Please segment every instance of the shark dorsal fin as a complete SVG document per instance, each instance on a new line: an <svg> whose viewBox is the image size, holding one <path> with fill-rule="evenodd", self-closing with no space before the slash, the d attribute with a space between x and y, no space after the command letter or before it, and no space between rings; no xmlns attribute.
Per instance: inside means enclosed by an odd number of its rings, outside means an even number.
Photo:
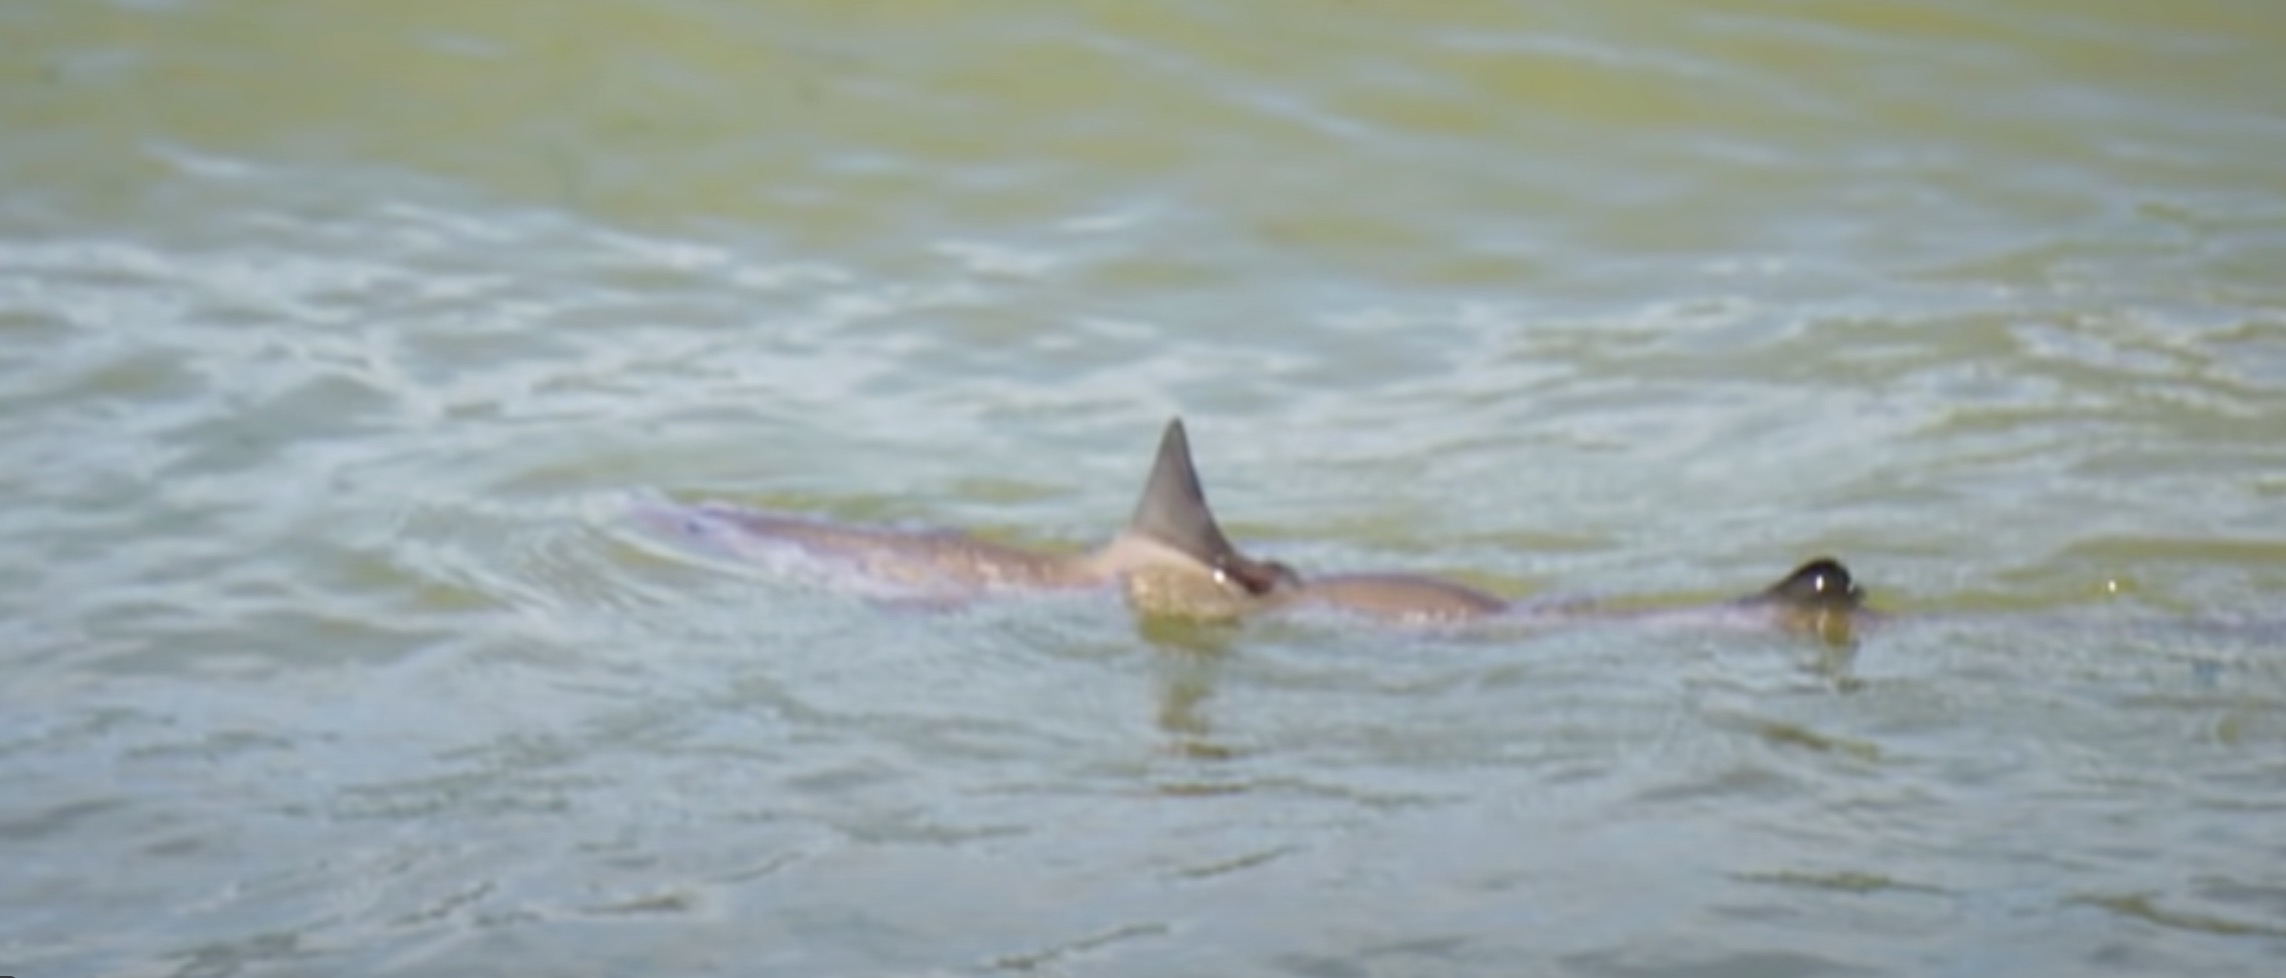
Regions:
<svg viewBox="0 0 2286 978"><path fill-rule="evenodd" d="M1301 580L1293 569L1277 561L1251 559L1238 551L1221 530L1208 505L1191 457L1185 428L1179 417L1170 419L1164 431L1154 466L1128 526L1128 532L1165 544L1197 560L1252 594L1260 595L1297 584Z"/></svg>
<svg viewBox="0 0 2286 978"><path fill-rule="evenodd" d="M1209 508L1191 457L1186 431L1179 416L1166 424L1154 465L1128 527L1129 531L1175 548L1213 567L1237 552L1217 524Z"/></svg>
<svg viewBox="0 0 2286 978"><path fill-rule="evenodd" d="M1855 583L1849 571L1838 561L1828 556L1807 561L1762 593L1764 598L1802 606L1853 607L1862 600L1862 591Z"/></svg>

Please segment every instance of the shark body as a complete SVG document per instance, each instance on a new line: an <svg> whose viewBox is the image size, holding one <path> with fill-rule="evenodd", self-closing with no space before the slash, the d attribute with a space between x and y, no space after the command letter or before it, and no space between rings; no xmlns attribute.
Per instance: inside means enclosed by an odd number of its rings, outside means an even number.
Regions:
<svg viewBox="0 0 2286 978"><path fill-rule="evenodd" d="M1300 573L1287 564L1247 555L1229 541L1207 502L1181 420L1168 421L1141 497L1124 529L1096 549L1074 553L1043 551L983 540L958 531L850 525L723 504L642 503L634 511L638 521L667 536L734 556L767 562L793 559L821 563L903 596L958 599L999 591L1045 591L1119 587L1137 612L1206 619L1231 619L1284 611L1327 611L1395 624L1460 624L1494 621L1541 625L1620 620L1741 622L1823 632L1860 614L1861 593L1843 566L1827 557L1808 562L1771 586L1730 601L1684 609L1626 608L1591 602L1514 602L1445 578L1402 572Z"/></svg>
<svg viewBox="0 0 2286 978"><path fill-rule="evenodd" d="M1328 611L1395 623L1457 625L1476 623L1504 623L1539 626L1625 621L1680 624L1772 627L1827 636L1845 635L1851 622L1871 613L1863 610L1863 593L1841 562L1823 557L1804 563L1773 584L1737 598L1717 603L1665 608L1621 606L1595 601L1513 602L1448 579L1401 572L1340 573L1314 577L1295 575L1283 587L1254 599L1262 605Z"/></svg>
<svg viewBox="0 0 2286 978"><path fill-rule="evenodd" d="M1252 596L1275 587L1281 579L1264 565L1239 553L1213 519L1193 464L1186 432L1179 418L1165 427L1158 453L1142 494L1124 529L1095 549L1076 553L1037 550L980 539L960 531L849 525L719 503L683 504L659 501L637 503L633 516L656 533L713 551L763 562L805 561L853 574L867 583L907 595L931 598L961 598L1002 591L1055 591L1123 586L1130 600L1147 613L1216 617L1232 614Z"/></svg>

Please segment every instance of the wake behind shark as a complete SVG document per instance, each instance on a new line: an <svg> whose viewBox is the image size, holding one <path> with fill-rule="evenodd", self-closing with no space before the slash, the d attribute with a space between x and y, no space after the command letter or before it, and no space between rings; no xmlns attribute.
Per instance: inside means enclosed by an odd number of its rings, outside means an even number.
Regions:
<svg viewBox="0 0 2286 978"><path fill-rule="evenodd" d="M1184 427L1177 418L1166 425L1147 483L1125 528L1099 547L1078 554L1036 550L976 538L960 531L849 525L713 502L690 505L649 499L634 504L632 516L658 535L707 551L765 564L805 564L853 576L872 589L923 599L962 599L1005 591L1059 591L1120 586L1141 612L1219 618L1283 580L1275 570L1238 552L1214 520L1196 473Z"/></svg>

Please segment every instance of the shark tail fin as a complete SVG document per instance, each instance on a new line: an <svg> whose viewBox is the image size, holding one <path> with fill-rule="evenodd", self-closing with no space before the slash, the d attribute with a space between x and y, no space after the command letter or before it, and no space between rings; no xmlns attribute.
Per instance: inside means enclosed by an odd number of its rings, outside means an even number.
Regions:
<svg viewBox="0 0 2286 978"><path fill-rule="evenodd" d="M1241 554L1223 533L1209 507L1194 465L1183 421L1177 416L1166 424L1153 468L1128 526L1128 531L1174 548L1210 566L1253 593L1261 594L1293 579L1292 569L1271 561L1256 561Z"/></svg>
<svg viewBox="0 0 2286 978"><path fill-rule="evenodd" d="M1820 557L1804 563L1761 593L1763 598L1801 606L1834 607L1854 607L1862 601L1863 593L1845 566L1832 557Z"/></svg>

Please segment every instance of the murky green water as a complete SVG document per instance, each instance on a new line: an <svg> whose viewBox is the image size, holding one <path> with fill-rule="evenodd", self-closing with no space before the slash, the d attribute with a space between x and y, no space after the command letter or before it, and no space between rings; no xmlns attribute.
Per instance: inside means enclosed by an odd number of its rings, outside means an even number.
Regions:
<svg viewBox="0 0 2286 978"><path fill-rule="evenodd" d="M0 971L19 976L707 974L1409 975L2276 974L2286 934L2286 639L2207 623L2281 617L2286 548L2286 10L2271 3L1088 3L181 3L0 5L0 619ZM1134 622L1113 599L1012 601L928 614L646 548L618 516L630 493L657 491L848 519L935 522L1038 543L1100 540L1130 506L1160 421L1180 411L1233 534L1307 568L1450 571L1502 592L1722 596L1823 551L1848 558L1885 607L1923 615L1838 656L1787 636L1614 628L1484 640L1290 622L1214 631Z"/></svg>

